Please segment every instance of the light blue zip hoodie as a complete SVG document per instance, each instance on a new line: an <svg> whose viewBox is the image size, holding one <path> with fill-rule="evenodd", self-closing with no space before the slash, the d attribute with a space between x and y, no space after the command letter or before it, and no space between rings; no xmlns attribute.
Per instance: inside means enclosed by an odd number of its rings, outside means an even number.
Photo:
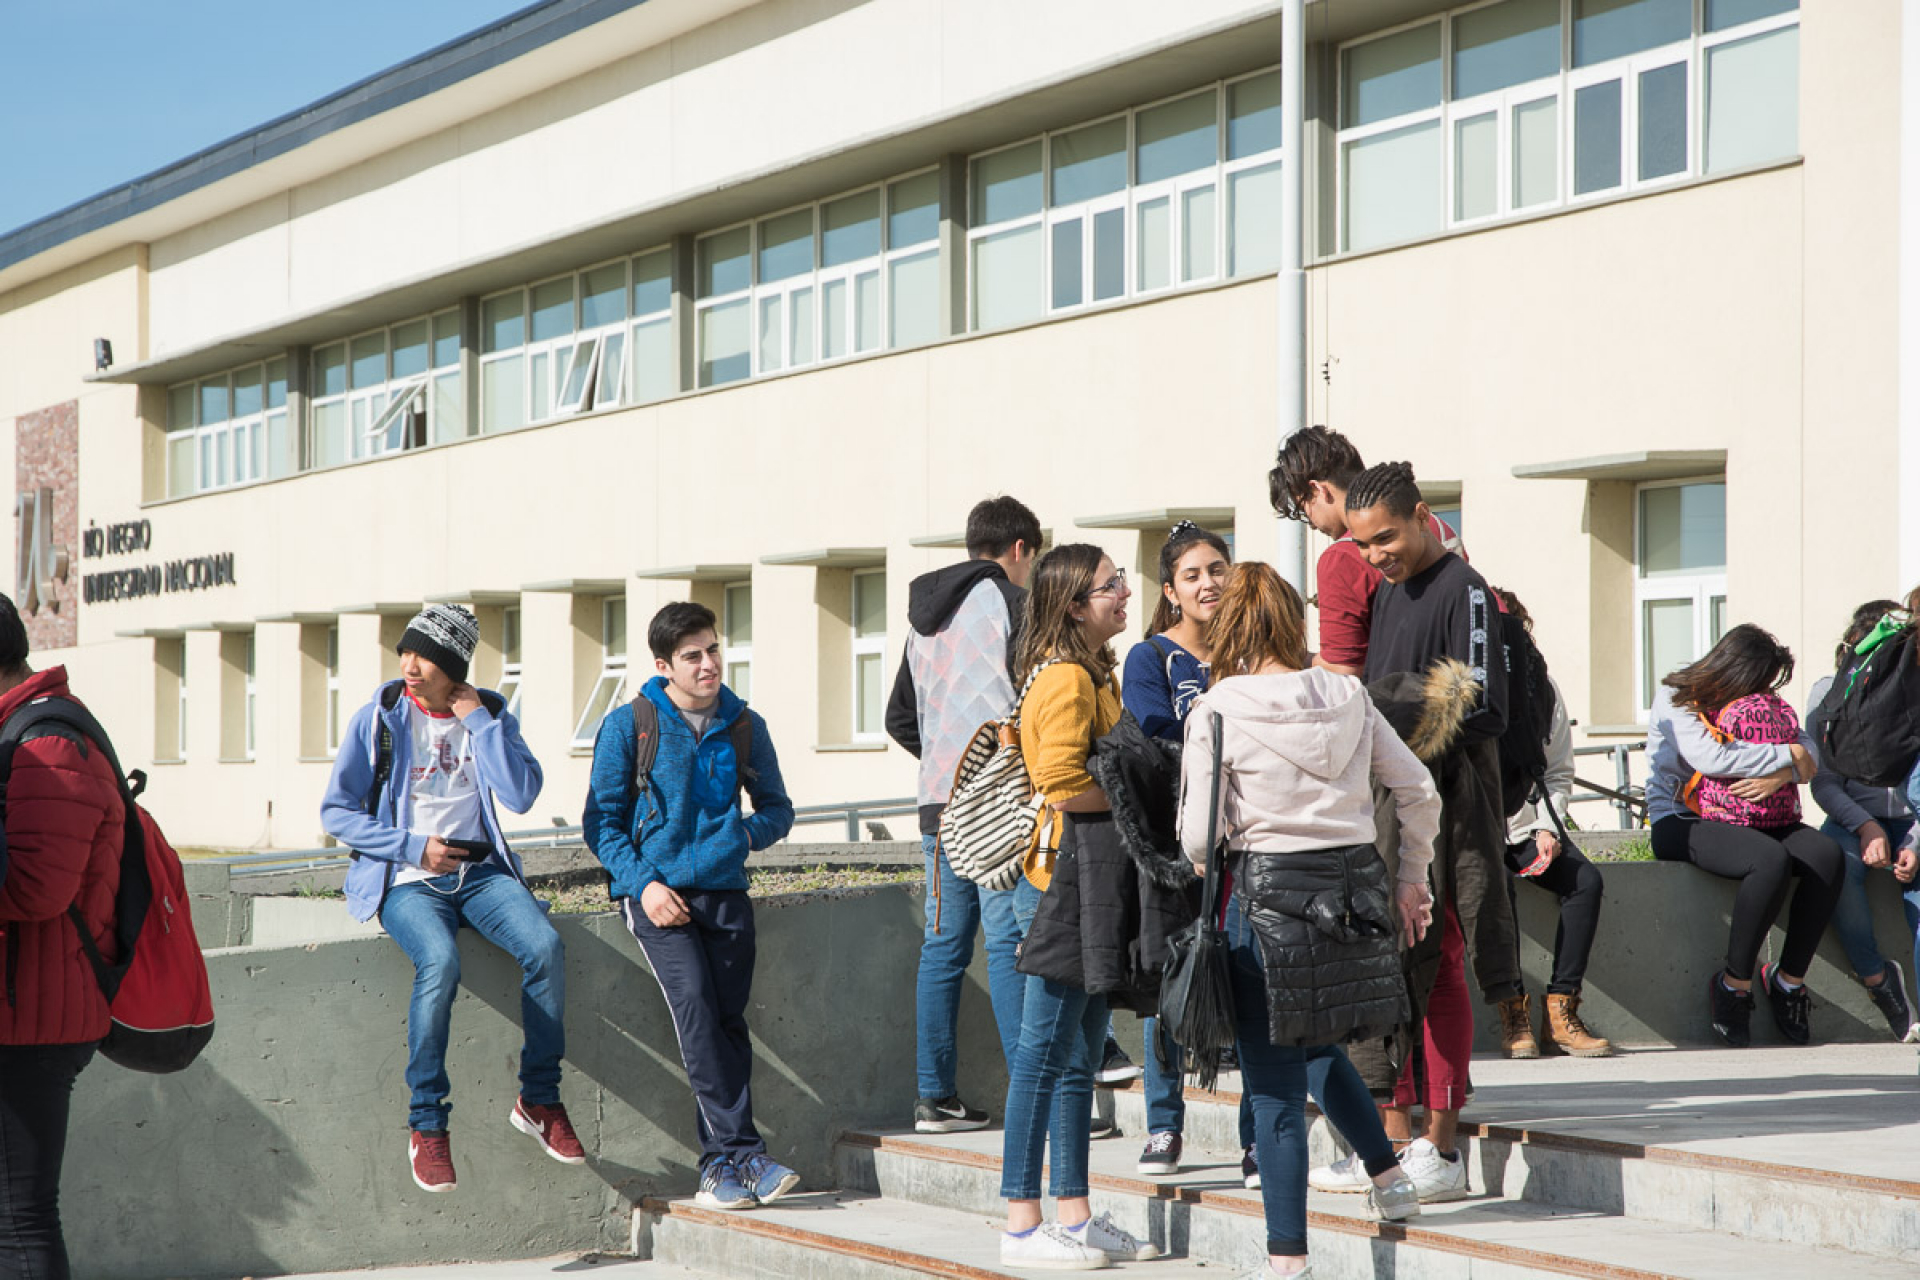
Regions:
<svg viewBox="0 0 1920 1280"><path fill-rule="evenodd" d="M407 828L411 798L404 781L408 777L412 743L403 681L390 681L354 714L346 729L321 806L323 829L358 855L349 865L344 887L352 918L363 921L376 917L400 865L421 866L428 834ZM543 771L522 738L516 716L505 710L497 692L479 691L483 706L461 720L471 736L484 825L495 851L490 859L525 884L520 858L507 846L495 810L495 800L515 813L527 813L543 786ZM380 720L386 723L392 736L392 765L375 812L367 813L367 798L372 789Z"/></svg>

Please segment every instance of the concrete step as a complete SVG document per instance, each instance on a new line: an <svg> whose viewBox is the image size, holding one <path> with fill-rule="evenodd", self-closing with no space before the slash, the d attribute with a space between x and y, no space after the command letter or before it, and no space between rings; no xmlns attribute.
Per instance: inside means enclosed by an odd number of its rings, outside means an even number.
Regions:
<svg viewBox="0 0 1920 1280"><path fill-rule="evenodd" d="M1920 1267L1920 1180L1911 1156L1920 1135L1910 1048L1887 1045L1834 1050L1845 1073L1824 1078L1804 1050L1736 1051L1575 1062L1476 1061L1477 1099L1460 1124L1469 1141L1470 1181L1475 1190L1509 1200L1903 1260ZM1239 1078L1227 1074L1212 1093L1188 1089L1185 1136L1189 1149L1238 1150ZM1114 1093L1115 1116L1127 1143L1137 1146L1145 1134L1144 1097L1137 1084ZM1321 1119L1310 1138L1310 1160L1326 1164L1346 1154L1347 1147ZM1625 1077L1659 1075L1690 1066L1702 1073L1691 1079L1632 1082ZM1530 1090L1522 1081L1551 1081Z"/></svg>
<svg viewBox="0 0 1920 1280"><path fill-rule="evenodd" d="M1316 1280L1360 1280L1386 1274L1404 1280L1432 1277L1515 1280L1522 1276L1561 1275L1628 1280L1748 1280L1756 1276L1843 1276L1869 1280L1911 1280L1919 1254L1901 1259L1746 1238L1724 1232L1477 1193L1466 1201L1428 1207L1419 1219L1404 1225L1372 1222L1362 1197L1309 1193L1309 1236ZM1178 1256L1201 1259L1227 1270L1255 1268L1265 1255L1260 1194L1239 1187L1237 1151L1190 1150L1184 1171L1171 1179L1146 1179L1132 1172L1139 1148L1131 1139L1110 1139L1093 1144L1091 1188L1095 1212L1112 1212L1118 1223ZM997 1130L935 1137L902 1133L848 1133L835 1151L841 1185L937 1212L960 1212L996 1224L1004 1207L998 1196L1001 1135Z"/></svg>

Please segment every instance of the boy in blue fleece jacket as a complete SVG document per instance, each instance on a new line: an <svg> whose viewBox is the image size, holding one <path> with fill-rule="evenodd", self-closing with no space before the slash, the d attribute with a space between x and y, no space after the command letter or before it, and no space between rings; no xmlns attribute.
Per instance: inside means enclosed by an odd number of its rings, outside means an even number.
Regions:
<svg viewBox="0 0 1920 1280"><path fill-rule="evenodd" d="M798 1185L798 1174L770 1158L752 1120L750 1085L752 1053L745 1016L755 960L755 929L745 864L748 853L769 847L787 834L795 819L765 722L722 682L721 648L713 612L699 604L670 603L649 624L648 641L659 673L640 693L652 707L657 746L644 794L635 794L636 718L625 708L607 716L598 733L583 824L586 841L611 875L610 894L664 991L695 1100L697 1129L702 1146L698 1203L715 1209L744 1209L773 1201ZM750 747L744 770L735 745L744 737ZM752 815L741 814L740 790L752 799ZM736 723L745 717L750 732L741 736Z"/></svg>

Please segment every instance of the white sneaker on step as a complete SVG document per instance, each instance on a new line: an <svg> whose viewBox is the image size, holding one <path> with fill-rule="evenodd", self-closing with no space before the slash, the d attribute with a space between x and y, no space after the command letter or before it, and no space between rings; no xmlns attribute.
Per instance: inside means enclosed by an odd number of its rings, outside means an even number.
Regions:
<svg viewBox="0 0 1920 1280"><path fill-rule="evenodd" d="M1143 1242L1113 1223L1110 1213L1104 1213L1073 1228L1067 1228L1067 1233L1078 1241L1098 1250L1112 1261L1143 1261L1157 1258L1161 1252L1152 1242Z"/></svg>
<svg viewBox="0 0 1920 1280"><path fill-rule="evenodd" d="M1099 1270L1110 1265L1108 1255L1077 1238L1064 1227L1056 1223L1043 1223L1024 1235L1002 1234L1000 1245L1000 1260L1003 1265L1020 1269L1065 1270Z"/></svg>
<svg viewBox="0 0 1920 1280"><path fill-rule="evenodd" d="M1449 1161L1428 1139L1421 1138L1413 1141L1400 1156L1400 1164L1414 1184L1421 1203L1433 1203L1465 1199L1469 1193L1464 1143L1455 1153L1455 1158Z"/></svg>
<svg viewBox="0 0 1920 1280"><path fill-rule="evenodd" d="M1308 1182L1310 1188L1325 1192L1348 1193L1359 1193L1367 1191L1373 1185L1357 1153L1350 1153L1347 1157L1328 1166L1309 1169Z"/></svg>

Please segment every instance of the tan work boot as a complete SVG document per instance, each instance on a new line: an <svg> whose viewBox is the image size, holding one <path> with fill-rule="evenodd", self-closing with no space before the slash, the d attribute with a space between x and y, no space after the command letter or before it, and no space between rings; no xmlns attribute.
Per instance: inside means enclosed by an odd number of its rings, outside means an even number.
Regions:
<svg viewBox="0 0 1920 1280"><path fill-rule="evenodd" d="M1612 1056L1612 1046L1608 1040L1593 1033L1584 1023L1578 1013L1580 996L1548 993L1546 1000L1548 1017L1545 1033L1557 1050L1572 1056L1588 1058Z"/></svg>
<svg viewBox="0 0 1920 1280"><path fill-rule="evenodd" d="M1498 1003L1500 1022L1500 1042L1505 1056L1510 1059L1533 1059L1539 1057L1539 1047L1535 1039L1531 1022L1529 996L1524 994Z"/></svg>

